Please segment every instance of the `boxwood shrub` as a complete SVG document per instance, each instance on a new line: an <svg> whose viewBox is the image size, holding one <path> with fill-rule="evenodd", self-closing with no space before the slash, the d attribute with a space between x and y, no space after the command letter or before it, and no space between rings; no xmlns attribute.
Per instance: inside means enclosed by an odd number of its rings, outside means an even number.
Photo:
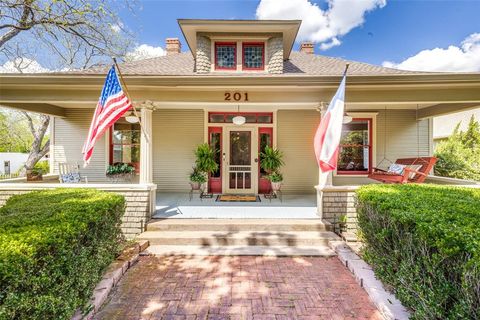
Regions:
<svg viewBox="0 0 480 320"><path fill-rule="evenodd" d="M69 319L77 308L85 306L91 295L96 284L101 278L103 272L115 257L122 242L120 224L125 205L123 197L115 194L85 189L55 189L57 190L40 191L11 197L4 207L0 208L0 319Z"/></svg>
<svg viewBox="0 0 480 320"><path fill-rule="evenodd" d="M368 185L360 188L357 193L358 201L358 219L362 237L366 243L364 257L373 267L377 276L394 291L403 304L412 310L412 319L480 319L480 189L427 185Z"/></svg>

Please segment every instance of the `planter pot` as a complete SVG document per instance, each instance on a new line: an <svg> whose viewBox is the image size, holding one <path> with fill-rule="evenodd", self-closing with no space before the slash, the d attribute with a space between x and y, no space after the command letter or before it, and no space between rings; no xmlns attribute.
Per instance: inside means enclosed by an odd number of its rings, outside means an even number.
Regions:
<svg viewBox="0 0 480 320"><path fill-rule="evenodd" d="M198 182L191 182L193 181L190 182L192 190L200 190L201 184Z"/></svg>
<svg viewBox="0 0 480 320"><path fill-rule="evenodd" d="M281 188L282 182L271 182L271 185L272 191L279 191Z"/></svg>
<svg viewBox="0 0 480 320"><path fill-rule="evenodd" d="M121 174L117 174L107 175L108 178L111 182L116 183L129 183L131 182L134 175L133 173L125 173Z"/></svg>
<svg viewBox="0 0 480 320"><path fill-rule="evenodd" d="M39 181L43 181L43 175L41 173L37 173L27 172L26 177L28 182Z"/></svg>

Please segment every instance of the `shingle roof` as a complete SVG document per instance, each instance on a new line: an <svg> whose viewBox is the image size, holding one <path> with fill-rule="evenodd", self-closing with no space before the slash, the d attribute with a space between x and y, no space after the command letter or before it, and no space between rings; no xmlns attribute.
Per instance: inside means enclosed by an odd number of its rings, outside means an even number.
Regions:
<svg viewBox="0 0 480 320"><path fill-rule="evenodd" d="M389 68L353 61L349 61L343 59L299 52L292 52L289 60L284 62L284 74L274 75L264 72L254 74L258 76L283 76L296 75L325 76L334 76L341 75L345 68L346 63L350 64L348 71L348 75L385 75L412 74L425 73L421 72L408 71ZM191 52L185 52L176 54L141 60L132 62L127 62L120 64L121 71L125 75L154 75L177 76L198 76L194 69L194 60ZM79 71L72 71L67 73L86 74L103 74L107 72L108 67L97 67ZM243 75L252 76L252 73L222 73L216 72L208 74L201 74L202 76L215 75L241 76Z"/></svg>

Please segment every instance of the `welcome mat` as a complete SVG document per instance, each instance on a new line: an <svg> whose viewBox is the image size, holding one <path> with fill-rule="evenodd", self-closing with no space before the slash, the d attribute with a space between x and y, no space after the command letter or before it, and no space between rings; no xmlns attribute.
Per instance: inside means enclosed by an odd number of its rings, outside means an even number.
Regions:
<svg viewBox="0 0 480 320"><path fill-rule="evenodd" d="M261 201L259 196L253 195L231 195L225 194L227 195L218 195L216 199L216 201L221 202L259 202Z"/></svg>

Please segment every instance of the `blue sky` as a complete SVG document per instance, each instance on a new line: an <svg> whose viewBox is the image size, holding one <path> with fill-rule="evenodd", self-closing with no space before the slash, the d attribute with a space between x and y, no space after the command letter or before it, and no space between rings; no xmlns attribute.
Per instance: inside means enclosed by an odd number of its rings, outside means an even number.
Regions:
<svg viewBox="0 0 480 320"><path fill-rule="evenodd" d="M366 11L363 16L364 22L354 27L348 32L337 36L342 43L327 50L320 50L316 44L316 53L382 65L386 61L401 62L423 50L452 46L461 47L461 43L470 35L480 33L480 0L460 1L425 1L386 0L386 5L378 5L374 9ZM153 0L140 1L143 7L134 18L128 17L125 21L126 25L136 31L138 44L147 44L153 46L164 46L164 39L168 37L178 37L184 41L176 20L178 18L256 19L256 11L260 1L248 0L219 0L211 1L205 0L175 1ZM319 6L321 10L328 10L328 3L324 1L316 1L310 0L310 4ZM385 0L356 0L368 2L382 2ZM275 7L282 6L283 0L274 4ZM308 2L308 0L288 0L295 2ZM480 48L480 40L476 42Z"/></svg>

